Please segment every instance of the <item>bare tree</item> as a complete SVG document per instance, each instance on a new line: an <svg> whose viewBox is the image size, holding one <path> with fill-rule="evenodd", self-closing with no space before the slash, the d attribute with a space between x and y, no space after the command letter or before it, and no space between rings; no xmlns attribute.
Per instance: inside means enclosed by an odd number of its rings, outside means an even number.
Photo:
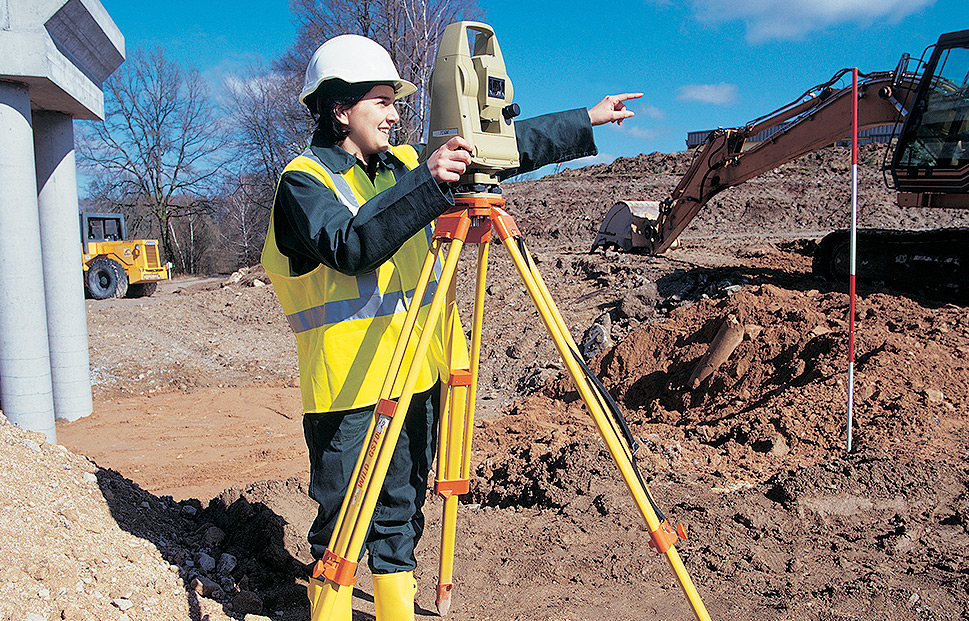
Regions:
<svg viewBox="0 0 969 621"><path fill-rule="evenodd" d="M224 251L226 263L231 261L230 266L233 271L239 267L253 265L259 261L262 247L268 227L270 211L259 203L252 201L251 197L259 194L259 190L253 190L251 186L264 184L264 180L255 175L241 178L236 186L227 188L219 202L217 211L218 215L220 244Z"/></svg>
<svg viewBox="0 0 969 621"><path fill-rule="evenodd" d="M302 77L283 71L270 71L256 65L240 78L229 78L225 83L236 154L238 189L246 193L251 201L267 210L271 208L273 189L286 164L305 149L312 131L312 120L305 107L297 101L297 96L302 86Z"/></svg>
<svg viewBox="0 0 969 621"><path fill-rule="evenodd" d="M298 28L297 42L279 63L280 67L296 75L302 75L310 56L324 40L342 34L359 34L375 40L388 50L403 79L413 82L418 88L417 92L399 102L401 121L397 125L395 139L399 142L420 142L426 134L428 116L430 77L436 57L437 49L445 27L455 21L480 18L482 12L475 0L290 0L290 7Z"/></svg>
<svg viewBox="0 0 969 621"><path fill-rule="evenodd" d="M224 166L227 141L212 101L207 97L203 82L195 70L185 70L179 65L166 59L161 49L148 53L137 49L122 67L105 82L105 121L91 125L78 142L81 162L102 175L104 195L114 196L121 206L132 209L142 205L156 223L165 256L176 261L179 256L173 244L173 219L210 210L210 203L206 196Z"/></svg>
<svg viewBox="0 0 969 621"><path fill-rule="evenodd" d="M217 205L220 247L226 252L224 258L232 269L257 263L267 228L277 182L286 164L305 149L312 131L313 121L306 108L298 102L297 96L302 86L302 77L279 70L271 71L257 65L242 76L229 78L224 82L234 153L231 178L226 178Z"/></svg>
<svg viewBox="0 0 969 621"><path fill-rule="evenodd" d="M218 231L211 211L192 210L170 220L169 233L172 245L172 259L178 271L191 274L211 273L219 269L219 258Z"/></svg>

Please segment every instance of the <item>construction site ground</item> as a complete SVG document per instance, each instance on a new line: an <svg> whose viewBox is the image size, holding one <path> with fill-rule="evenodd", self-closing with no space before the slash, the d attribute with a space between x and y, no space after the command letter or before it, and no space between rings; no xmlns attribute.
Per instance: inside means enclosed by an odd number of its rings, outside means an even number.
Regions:
<svg viewBox="0 0 969 621"><path fill-rule="evenodd" d="M504 186L508 204L567 323L625 414L639 446L639 466L662 512L690 534L676 545L713 619L943 620L969 618L969 316L966 307L868 283L858 286L853 451L845 452L848 375L848 298L845 286L811 274L811 252L823 233L848 224L850 176L848 149L832 148L806 156L716 198L687 230L681 247L662 257L589 250L601 217L617 199L660 200L672 189L693 154L651 154ZM295 343L264 274L255 268L235 275L173 279L150 298L87 302L95 413L73 423L57 423L57 446L9 425L1 426L0 618L123 620L308 619L303 566L310 561L304 535L316 511L307 494L307 457L302 435ZM666 560L649 548L649 534L503 250L494 245L489 270L471 489L460 509L451 618L545 620L694 619ZM881 178L881 151L871 146L862 152L859 210L860 226L902 228L969 225L969 216L954 211L899 211ZM418 618L433 618L441 502L428 498L426 534L418 550ZM690 378L723 322L733 317L747 336L722 366L696 386ZM373 619L372 591L364 561L354 593L355 619ZM474 260L462 257L459 293L467 317Z"/></svg>

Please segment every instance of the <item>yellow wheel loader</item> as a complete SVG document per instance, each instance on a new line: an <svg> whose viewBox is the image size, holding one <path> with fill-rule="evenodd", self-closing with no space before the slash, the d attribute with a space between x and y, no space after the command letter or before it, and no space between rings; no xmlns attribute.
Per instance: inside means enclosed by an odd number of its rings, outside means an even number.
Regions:
<svg viewBox="0 0 969 621"><path fill-rule="evenodd" d="M83 270L86 296L99 300L114 297L148 297L156 291L158 281L170 278L168 268L160 260L157 240L151 239L128 240L123 215L114 213L80 213Z"/></svg>

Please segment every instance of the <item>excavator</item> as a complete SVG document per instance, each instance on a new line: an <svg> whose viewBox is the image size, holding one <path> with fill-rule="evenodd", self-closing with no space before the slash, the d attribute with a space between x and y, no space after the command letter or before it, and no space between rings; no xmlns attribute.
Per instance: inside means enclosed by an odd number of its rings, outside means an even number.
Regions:
<svg viewBox="0 0 969 621"><path fill-rule="evenodd" d="M898 206L969 210L969 30L943 34L917 61L905 53L894 71L860 74L858 86L858 130L893 125L895 134L885 158L886 181L897 193ZM611 246L628 251L660 254L668 250L701 209L717 194L792 160L847 138L852 130L852 87L835 87L850 70L844 70L778 110L738 128L713 130L676 187L664 201L629 201L617 203L605 216L592 249ZM858 230L857 279L884 283L894 288L962 302L969 302L969 229L958 228L923 231ZM812 266L816 275L835 280L847 280L849 267L848 230L831 232L818 243ZM751 145L751 138L760 135L770 136Z"/></svg>

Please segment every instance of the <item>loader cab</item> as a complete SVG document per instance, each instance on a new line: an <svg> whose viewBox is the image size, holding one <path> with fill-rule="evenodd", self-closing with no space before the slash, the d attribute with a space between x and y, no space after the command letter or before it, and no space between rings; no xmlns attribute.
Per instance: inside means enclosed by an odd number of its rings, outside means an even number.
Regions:
<svg viewBox="0 0 969 621"><path fill-rule="evenodd" d="M969 193L969 30L943 34L935 46L923 72L912 108L905 121L892 162L892 172L896 187L900 192L949 193Z"/></svg>
<svg viewBox="0 0 969 621"><path fill-rule="evenodd" d="M127 238L124 215L115 213L80 213L81 223L83 252L88 254L88 244L93 242L122 241Z"/></svg>

